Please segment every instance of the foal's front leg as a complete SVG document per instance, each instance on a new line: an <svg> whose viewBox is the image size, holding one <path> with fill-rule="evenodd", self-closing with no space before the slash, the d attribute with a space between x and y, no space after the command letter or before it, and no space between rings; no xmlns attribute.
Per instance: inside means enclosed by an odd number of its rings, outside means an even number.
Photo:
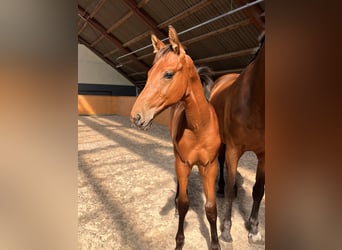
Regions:
<svg viewBox="0 0 342 250"><path fill-rule="evenodd" d="M217 208L216 203L215 186L215 182L217 174L218 161L214 161L205 167L201 166L199 168L202 177L203 187L206 199L205 208L206 216L208 220L210 225L211 239L211 250L219 250L221 249L219 244L217 232Z"/></svg>
<svg viewBox="0 0 342 250"><path fill-rule="evenodd" d="M189 201L187 193L188 179L191 169L189 166L184 163L176 156L175 164L176 172L178 180L178 186L179 188L178 197L176 200L176 204L178 208L179 218L178 230L176 236L176 250L179 250L183 248L185 236L184 238L184 220L187 212L189 208Z"/></svg>

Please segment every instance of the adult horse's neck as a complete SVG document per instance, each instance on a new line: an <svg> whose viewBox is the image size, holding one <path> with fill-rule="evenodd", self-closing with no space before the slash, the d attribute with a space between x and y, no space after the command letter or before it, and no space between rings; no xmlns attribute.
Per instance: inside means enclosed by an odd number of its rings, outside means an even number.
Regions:
<svg viewBox="0 0 342 250"><path fill-rule="evenodd" d="M264 102L265 96L265 56L264 47L262 47L258 53L257 57L255 58L253 62L248 65L245 71L241 73L240 77L239 86L234 86L239 90L237 95L241 98L236 99L242 103L250 107L250 109L257 109L264 110L265 100Z"/></svg>
<svg viewBox="0 0 342 250"><path fill-rule="evenodd" d="M203 127L206 123L210 121L210 109L209 104L206 99L204 93L201 82L200 78L193 64L189 65L189 74L187 86L188 86L186 94L183 100L185 104L185 114L188 128L196 132L198 132L200 128L204 128Z"/></svg>

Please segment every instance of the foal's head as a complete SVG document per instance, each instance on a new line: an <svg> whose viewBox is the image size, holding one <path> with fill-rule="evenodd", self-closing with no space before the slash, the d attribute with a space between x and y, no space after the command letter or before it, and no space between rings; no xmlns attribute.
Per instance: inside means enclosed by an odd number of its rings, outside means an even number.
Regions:
<svg viewBox="0 0 342 250"><path fill-rule="evenodd" d="M176 103L182 99L187 93L189 78L191 78L196 70L190 57L186 53L178 38L176 31L172 26L169 26L169 38L170 44L166 45L154 35L152 34L151 38L154 49L155 57L152 68L148 72L148 76L146 84L143 90L137 99L131 111L131 120L140 128L145 129L149 128L154 117L169 106Z"/></svg>

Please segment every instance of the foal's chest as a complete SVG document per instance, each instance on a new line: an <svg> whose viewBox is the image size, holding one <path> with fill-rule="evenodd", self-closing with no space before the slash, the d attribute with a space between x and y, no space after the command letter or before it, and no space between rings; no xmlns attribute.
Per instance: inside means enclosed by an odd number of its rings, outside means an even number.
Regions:
<svg viewBox="0 0 342 250"><path fill-rule="evenodd" d="M216 156L215 142L210 143L210 136L206 136L202 135L202 136L197 135L189 129L184 129L182 136L176 141L174 141L175 148L181 159L185 162L191 166L196 165L201 165L206 166L209 162L213 161Z"/></svg>

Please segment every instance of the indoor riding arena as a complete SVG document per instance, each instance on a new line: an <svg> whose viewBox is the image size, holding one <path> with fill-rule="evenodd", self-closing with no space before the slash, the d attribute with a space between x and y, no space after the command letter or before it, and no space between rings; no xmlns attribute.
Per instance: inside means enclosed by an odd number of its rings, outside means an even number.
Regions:
<svg viewBox="0 0 342 250"><path fill-rule="evenodd" d="M176 209L175 198L177 191L174 148L169 128L172 121L171 106L165 109L155 117L150 129L140 129L132 123L131 111L137 99L142 93L147 82L149 69L154 65L155 55L151 40L151 33L168 45L170 25L177 31L179 39L186 52L196 66L206 66L210 68L213 82L223 75L232 73L243 74L245 69L257 55L260 47L260 38L265 31L265 2L261 0L252 1L246 0L175 0L171 1L149 0L78 0L78 181L78 249L131 249L138 250L175 249L179 218L175 215ZM247 224L253 207L253 187L255 183L258 163L257 155L251 151L246 151L239 160L236 177L237 194L232 206L231 229L232 242L223 241L221 235L226 208L225 197L217 194L217 232L221 249L243 250L248 249L265 249L265 193L260 204L258 229L262 238L257 242L250 242ZM194 166L189 177L187 192L190 204L184 223L184 232L185 240L183 249L194 250L211 249L211 232L205 209L206 200L200 170ZM218 174L214 190L218 189ZM209 91L203 87L203 95Z"/></svg>

